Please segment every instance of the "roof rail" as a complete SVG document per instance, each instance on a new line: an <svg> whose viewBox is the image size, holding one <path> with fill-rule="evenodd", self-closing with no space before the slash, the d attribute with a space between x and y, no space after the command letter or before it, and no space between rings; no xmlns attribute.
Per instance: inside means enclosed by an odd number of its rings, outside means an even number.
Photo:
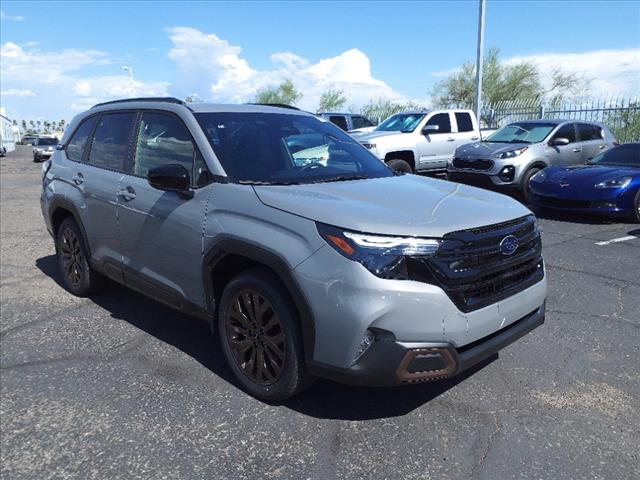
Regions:
<svg viewBox="0 0 640 480"><path fill-rule="evenodd" d="M137 98L132 98L115 100L99 103L90 108L95 108L101 106L121 103L132 102L160 102L171 103L175 104L186 105L185 101L172 97L141 97Z"/></svg>
<svg viewBox="0 0 640 480"><path fill-rule="evenodd" d="M301 111L298 107L297 107L286 104L274 103L248 103L248 105L265 106L284 108Z"/></svg>

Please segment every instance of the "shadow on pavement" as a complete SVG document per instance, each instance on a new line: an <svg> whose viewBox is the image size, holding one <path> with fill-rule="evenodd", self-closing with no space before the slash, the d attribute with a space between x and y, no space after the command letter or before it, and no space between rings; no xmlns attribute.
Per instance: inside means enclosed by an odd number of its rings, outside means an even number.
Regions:
<svg viewBox="0 0 640 480"><path fill-rule="evenodd" d="M455 378L436 382L397 387L381 388L353 387L319 379L309 390L298 396L281 403L282 406L316 418L351 420L362 420L400 416L408 413L437 397L498 358L496 354ZM90 297L92 301L109 312L112 318L125 321L139 329L180 350L229 383L239 388L213 335L205 321L180 313L113 282L109 282L105 290ZM36 259L36 266L62 288L62 279L58 270L55 254Z"/></svg>

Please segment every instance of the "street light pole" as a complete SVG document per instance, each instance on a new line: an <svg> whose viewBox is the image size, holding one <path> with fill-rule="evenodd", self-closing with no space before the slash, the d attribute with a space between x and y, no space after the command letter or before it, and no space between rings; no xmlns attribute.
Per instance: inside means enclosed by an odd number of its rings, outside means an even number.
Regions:
<svg viewBox="0 0 640 480"><path fill-rule="evenodd" d="M133 97L134 92L133 75L133 67L131 66L121 66L122 71L123 70L128 71L129 75L129 97Z"/></svg>
<svg viewBox="0 0 640 480"><path fill-rule="evenodd" d="M483 57L484 29L485 0L479 0L479 9L478 32L477 50L476 73L476 85L475 108L476 118L480 123L482 103L481 105L482 83Z"/></svg>

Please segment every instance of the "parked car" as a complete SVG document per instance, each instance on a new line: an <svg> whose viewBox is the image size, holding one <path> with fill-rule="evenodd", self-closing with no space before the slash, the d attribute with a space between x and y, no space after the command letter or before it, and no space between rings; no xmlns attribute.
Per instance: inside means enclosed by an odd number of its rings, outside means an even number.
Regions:
<svg viewBox="0 0 640 480"><path fill-rule="evenodd" d="M352 133L362 133L375 129L375 124L365 116L359 114L347 113L325 112L317 114L330 121L345 131Z"/></svg>
<svg viewBox="0 0 640 480"><path fill-rule="evenodd" d="M50 158L54 150L59 143L59 139L57 137L49 136L38 136L33 144L33 162L41 162L46 160Z"/></svg>
<svg viewBox="0 0 640 480"><path fill-rule="evenodd" d="M399 385L450 377L465 370L544 323L546 283L536 218L519 202L493 192L412 175L397 176L344 131L312 114L290 109L252 105L187 104L177 99L133 99L100 104L74 118L44 172L41 205L47 228L55 240L58 263L64 285L74 295L85 296L98 289L102 274L176 309L205 319L219 338L225 358L240 385L257 398L282 400L302 390L315 375L360 385ZM301 147L329 153L324 163L294 160Z"/></svg>
<svg viewBox="0 0 640 480"><path fill-rule="evenodd" d="M36 140L38 136L36 135L26 134L28 135L23 135L21 139L21 143L24 145L33 145Z"/></svg>
<svg viewBox="0 0 640 480"><path fill-rule="evenodd" d="M398 113L387 118L370 133L356 137L365 147L394 170L405 173L420 172L444 172L456 148L467 143L480 139L480 133L474 113L469 110L434 110L430 111L418 111Z"/></svg>
<svg viewBox="0 0 640 480"><path fill-rule="evenodd" d="M532 177L530 184L532 204L541 207L559 210L587 212L628 217L636 222L640 222L640 142L621 145L601 153L591 160L585 166L553 167L546 168Z"/></svg>
<svg viewBox="0 0 640 480"><path fill-rule="evenodd" d="M448 178L453 181L491 188L504 188L517 189L527 202L529 199L529 180L540 170L549 166L584 164L601 152L616 145L617 141L611 132L602 124L590 122L580 122L561 120L530 120L512 123L498 130L482 141L468 144L456 149L454 157L447 166Z"/></svg>

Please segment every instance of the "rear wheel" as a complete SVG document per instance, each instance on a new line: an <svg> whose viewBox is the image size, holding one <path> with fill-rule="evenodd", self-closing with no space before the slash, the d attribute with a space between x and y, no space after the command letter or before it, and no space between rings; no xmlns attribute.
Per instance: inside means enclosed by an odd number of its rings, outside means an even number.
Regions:
<svg viewBox="0 0 640 480"><path fill-rule="evenodd" d="M631 214L631 220L635 222L636 223L640 223L640 189L636 194L633 205L633 210Z"/></svg>
<svg viewBox="0 0 640 480"><path fill-rule="evenodd" d="M521 187L521 191L522 197L526 203L529 203L531 198L530 182L531 178L542 169L535 167L526 171L522 179Z"/></svg>
<svg viewBox="0 0 640 480"><path fill-rule="evenodd" d="M311 378L306 369L297 312L286 290L277 278L267 270L257 269L241 273L229 282L223 293L220 303L218 318L218 330L224 354L231 369L242 387L252 395L263 400L272 401L284 400L300 392L310 384Z"/></svg>
<svg viewBox="0 0 640 480"><path fill-rule="evenodd" d="M386 163L393 171L403 173L413 173L413 170L411 166L407 161L400 159L390 159Z"/></svg>
<svg viewBox="0 0 640 480"><path fill-rule="evenodd" d="M86 296L94 292L101 286L103 278L89 266L89 262L88 251L85 245L79 228L76 222L71 218L67 218L62 223L58 229L56 243L56 249L59 269L62 275L65 288L70 292L77 296Z"/></svg>

